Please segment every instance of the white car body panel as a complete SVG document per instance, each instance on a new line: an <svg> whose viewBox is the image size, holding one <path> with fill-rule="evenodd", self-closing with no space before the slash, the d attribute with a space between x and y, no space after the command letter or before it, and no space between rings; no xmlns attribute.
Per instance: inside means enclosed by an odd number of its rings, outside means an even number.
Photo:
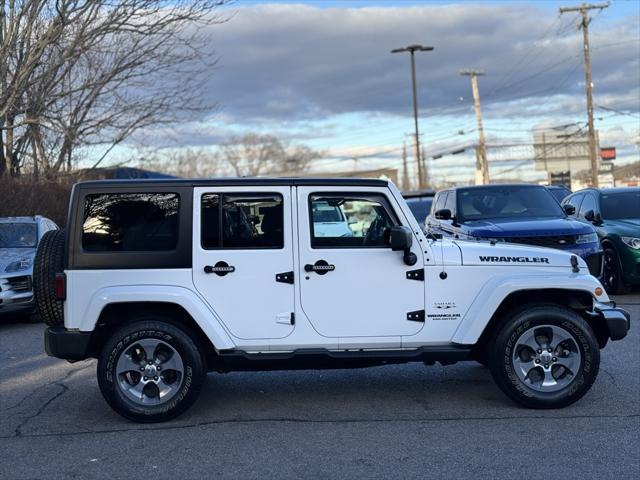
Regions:
<svg viewBox="0 0 640 480"><path fill-rule="evenodd" d="M298 230L300 259L297 270L301 292L301 310L320 336L346 338L355 337L398 337L398 348L400 335L414 335L423 327L423 323L407 321L406 312L424 309L424 282L408 282L404 273L409 269L402 260L402 254L387 248L311 248L309 216L306 209L300 208ZM307 205L309 195L319 191L323 193L344 192L344 187L299 187L297 191L298 205ZM313 264L319 260L325 260L336 269L323 275L303 270L306 264ZM388 189L351 187L349 193L374 193L386 196L393 206L393 198L389 198ZM412 250L418 257L418 265L423 264L422 253L416 237ZM406 223L402 211L396 211L402 222ZM353 301L359 295L362 301Z"/></svg>
<svg viewBox="0 0 640 480"><path fill-rule="evenodd" d="M342 349L411 349L429 345L474 344L500 304L510 293L523 290L552 288L586 292L593 297L599 282L589 274L585 262L579 259L579 272L573 272L569 253L536 247L429 239L425 236L396 187L390 183L389 188L324 186L314 187L194 187L193 268L168 269L66 270L68 295L65 304L65 325L68 330L92 331L103 308L110 303L135 302L168 302L180 305L192 316L218 350L237 349L249 352L286 352L305 348ZM411 228L414 236L412 250L419 258L415 266L404 265L402 253L387 248L311 249L308 200L309 193L345 192L380 193L387 197L401 223ZM281 250L204 250L200 245L199 199L203 192L278 192L284 197L285 247ZM236 267L236 271L223 277L202 272L204 265L214 265L220 259ZM304 265L323 259L337 267L324 275L304 271ZM275 273L294 271L294 285L276 282ZM425 323L406 320L407 312L425 309ZM425 268L425 281L408 280L405 272ZM548 261L520 261L520 257L544 258ZM287 324L286 317L290 312L295 314L295 324ZM596 299L604 303L610 299L604 293ZM480 256L498 258L482 262ZM499 257L516 258L507 262ZM358 295L363 301L353 302Z"/></svg>
<svg viewBox="0 0 640 480"><path fill-rule="evenodd" d="M275 282L275 274L293 271L293 232L291 204L291 187L221 187L217 188L197 187L194 191L193 225L194 229L192 249L193 263L193 283L199 292L221 319L233 336L240 340L262 340L288 337L294 329L294 325L283 323L285 317L290 317L294 310L294 289L292 284ZM201 245L200 199L204 193L276 193L282 195L284 212L284 249L226 249L206 250ZM235 272L222 276L204 273L205 265L214 265L219 261L224 261L235 268Z"/></svg>

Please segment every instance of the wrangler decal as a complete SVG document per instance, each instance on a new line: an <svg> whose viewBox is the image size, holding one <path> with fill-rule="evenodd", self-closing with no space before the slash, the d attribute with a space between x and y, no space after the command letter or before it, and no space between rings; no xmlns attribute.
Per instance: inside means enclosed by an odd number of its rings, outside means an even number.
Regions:
<svg viewBox="0 0 640 480"><path fill-rule="evenodd" d="M490 262L513 263L544 263L549 264L549 259L546 257L525 257L487 256L479 256L480 262Z"/></svg>

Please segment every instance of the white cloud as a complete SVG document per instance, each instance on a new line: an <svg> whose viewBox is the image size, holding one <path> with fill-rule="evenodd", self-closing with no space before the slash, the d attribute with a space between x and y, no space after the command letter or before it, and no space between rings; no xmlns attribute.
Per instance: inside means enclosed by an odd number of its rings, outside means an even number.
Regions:
<svg viewBox="0 0 640 480"><path fill-rule="evenodd" d="M449 108L460 109L458 98L469 94L468 79L457 74L461 68L473 66L487 70L481 81L484 103L488 105L506 103L514 98L534 98L538 104L548 95L577 95L581 93L580 82L583 78L581 36L577 30L565 37L556 37L557 27L571 22L559 20L548 30L555 18L533 6L506 3L495 5L469 4L462 5L382 8L318 8L301 5L262 5L239 8L237 13L227 24L211 28L211 43L220 57L218 68L209 79L207 91L233 121L261 123L285 119L307 119L353 112L410 113L409 59L407 55L390 55L389 49L417 42L436 46L434 52L418 53L417 64L422 106L432 113ZM616 28L615 43L609 32L599 32L593 24L594 74L600 95L609 95L639 84L638 59L629 54L638 47L638 17L629 19ZM599 50L598 44L620 43Z"/></svg>

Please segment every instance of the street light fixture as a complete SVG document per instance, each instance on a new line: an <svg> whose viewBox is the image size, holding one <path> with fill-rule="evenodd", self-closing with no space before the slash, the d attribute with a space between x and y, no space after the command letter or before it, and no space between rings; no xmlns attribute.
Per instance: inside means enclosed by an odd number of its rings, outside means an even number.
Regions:
<svg viewBox="0 0 640 480"><path fill-rule="evenodd" d="M411 70L412 76L413 98L414 121L415 125L415 140L414 144L415 148L415 157L417 161L418 171L418 177L419 188L421 189L426 188L424 174L424 170L420 153L418 118L417 93L416 83L415 62L415 51L431 51L435 48L431 46L425 46L417 44L413 44L406 47L398 48L391 50L391 54L409 52L411 57Z"/></svg>

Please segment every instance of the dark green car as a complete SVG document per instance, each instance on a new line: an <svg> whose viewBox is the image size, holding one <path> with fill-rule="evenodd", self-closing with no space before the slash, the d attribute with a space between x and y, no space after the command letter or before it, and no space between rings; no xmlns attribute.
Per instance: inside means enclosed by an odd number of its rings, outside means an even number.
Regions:
<svg viewBox="0 0 640 480"><path fill-rule="evenodd" d="M565 198L562 202L566 212L577 219L594 225L604 250L604 261L602 282L609 293L619 294L628 292L632 286L640 285L640 187L627 187L597 190L590 188L579 191Z"/></svg>

